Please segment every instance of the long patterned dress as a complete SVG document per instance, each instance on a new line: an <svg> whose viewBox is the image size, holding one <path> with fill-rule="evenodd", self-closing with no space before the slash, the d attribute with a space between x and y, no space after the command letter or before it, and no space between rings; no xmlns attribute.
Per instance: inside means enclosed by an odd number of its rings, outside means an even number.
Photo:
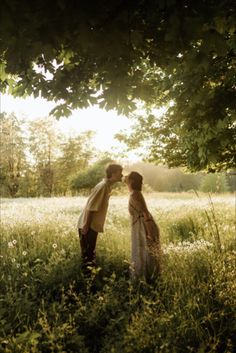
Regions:
<svg viewBox="0 0 236 353"><path fill-rule="evenodd" d="M154 279L160 272L160 235L159 228L155 222L152 216L147 209L145 201L141 192L139 191L134 191L130 194L129 203L129 207L128 207L131 218L131 263L132 261L131 270L131 278L135 280L140 279L146 280L148 281ZM151 236L149 239L147 236L147 229L146 222L144 219L143 212L149 212L149 234L151 229Z"/></svg>

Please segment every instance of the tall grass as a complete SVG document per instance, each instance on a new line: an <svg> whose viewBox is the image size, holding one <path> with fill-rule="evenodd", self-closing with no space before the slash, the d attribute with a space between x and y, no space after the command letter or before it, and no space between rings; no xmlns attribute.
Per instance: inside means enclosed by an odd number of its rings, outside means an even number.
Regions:
<svg viewBox="0 0 236 353"><path fill-rule="evenodd" d="M56 352L60 353L95 352L148 352L199 352L236 352L236 249L234 219L234 198L230 196L208 198L203 196L162 194L151 194L146 196L149 207L161 228L163 257L163 273L153 284L139 283L131 283L129 275L130 249L130 231L126 197L112 197L105 232L99 235L97 247L97 267L90 278L84 276L80 269L80 251L76 228L76 223L79 212L85 201L85 198L71 198L2 200L1 206L0 321L0 352L39 353Z"/></svg>

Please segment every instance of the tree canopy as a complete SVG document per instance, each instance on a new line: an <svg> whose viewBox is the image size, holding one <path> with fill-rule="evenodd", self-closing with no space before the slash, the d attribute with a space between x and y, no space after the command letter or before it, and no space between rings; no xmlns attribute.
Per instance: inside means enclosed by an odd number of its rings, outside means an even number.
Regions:
<svg viewBox="0 0 236 353"><path fill-rule="evenodd" d="M186 165L193 170L207 169L218 170L236 167L235 87L236 21L236 6L234 0L102 0L98 1L60 0L51 1L47 0L30 1L24 0L2 0L0 6L0 90L16 96L33 95L56 101L58 105L53 112L56 117L68 116L73 109L86 107L91 104L96 104L105 109L114 109L123 114L134 114L138 103L145 103L146 114L141 117L136 116L137 124L134 134L127 141L131 146L142 143L143 139L148 139L150 147L150 155L155 160L163 160L171 166ZM150 113L154 107L166 106L168 109L160 120Z"/></svg>

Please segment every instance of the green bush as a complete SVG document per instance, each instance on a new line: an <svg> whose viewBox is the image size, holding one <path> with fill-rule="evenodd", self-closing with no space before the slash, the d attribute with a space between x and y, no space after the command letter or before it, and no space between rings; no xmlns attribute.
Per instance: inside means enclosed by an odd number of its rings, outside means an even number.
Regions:
<svg viewBox="0 0 236 353"><path fill-rule="evenodd" d="M105 158L97 162L87 169L87 170L83 171L74 178L71 182L71 188L72 190L76 190L78 191L82 189L91 189L100 181L106 176L105 171L106 165L112 162L113 161L109 158Z"/></svg>
<svg viewBox="0 0 236 353"><path fill-rule="evenodd" d="M230 188L228 183L227 178L224 174L220 174L216 173L217 174L209 174L204 177L201 183L200 187L200 191L207 192L214 192L214 193L218 192L218 193L222 192L226 192L230 191Z"/></svg>

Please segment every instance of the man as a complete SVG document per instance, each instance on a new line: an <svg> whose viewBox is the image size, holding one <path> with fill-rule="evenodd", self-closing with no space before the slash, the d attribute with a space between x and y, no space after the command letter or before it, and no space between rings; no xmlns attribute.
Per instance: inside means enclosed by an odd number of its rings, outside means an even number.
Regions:
<svg viewBox="0 0 236 353"><path fill-rule="evenodd" d="M106 178L96 185L92 191L88 199L85 207L82 211L79 217L78 224L78 228L80 240L81 251L82 261L84 266L90 265L95 266L95 250L97 238L98 233L104 231L104 225L106 217L108 206L109 199L111 191L111 187L113 184L122 180L122 172L123 168L117 164L110 164L106 169Z"/></svg>

